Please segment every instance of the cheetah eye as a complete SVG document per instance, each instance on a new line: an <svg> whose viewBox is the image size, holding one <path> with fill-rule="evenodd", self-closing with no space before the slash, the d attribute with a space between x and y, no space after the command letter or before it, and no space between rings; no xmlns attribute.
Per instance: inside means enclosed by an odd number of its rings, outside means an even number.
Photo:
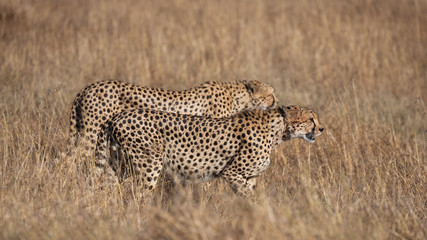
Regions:
<svg viewBox="0 0 427 240"><path fill-rule="evenodd" d="M310 120L313 124L314 123L314 119L312 118L310 118Z"/></svg>

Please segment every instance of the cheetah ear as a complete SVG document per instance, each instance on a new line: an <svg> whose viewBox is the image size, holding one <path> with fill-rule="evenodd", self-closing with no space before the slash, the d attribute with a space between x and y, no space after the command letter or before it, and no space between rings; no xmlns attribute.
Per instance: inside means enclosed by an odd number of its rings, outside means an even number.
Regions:
<svg viewBox="0 0 427 240"><path fill-rule="evenodd" d="M250 81L244 80L244 84L248 92L253 93L255 92L256 88L256 87L253 81Z"/></svg>
<svg viewBox="0 0 427 240"><path fill-rule="evenodd" d="M280 114L284 117L287 117L289 115L286 111L286 110L291 109L287 106L280 106L278 109Z"/></svg>

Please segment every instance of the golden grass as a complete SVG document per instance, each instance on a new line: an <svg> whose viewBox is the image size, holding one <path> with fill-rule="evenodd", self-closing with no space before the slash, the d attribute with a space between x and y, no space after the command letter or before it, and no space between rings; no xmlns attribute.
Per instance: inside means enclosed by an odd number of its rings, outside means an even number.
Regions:
<svg viewBox="0 0 427 240"><path fill-rule="evenodd" d="M7 239L323 239L427 239L427 131L426 111L427 75L427 2L420 0L283 1L279 0L263 1L117 1L84 0L62 1L16 1L0 0L0 183L0 238ZM198 184L179 189L176 194L168 194L165 187L157 188L155 202L145 203L134 197L138 187L129 183L104 189L92 188L86 183L86 176L77 163L58 158L64 149L68 132L68 115L71 103L78 91L88 83L107 78L115 78L149 86L177 89L188 88L208 80L260 79L274 85L281 104L308 105L317 110L327 130L313 145L297 140L281 144L272 156L272 164L260 178L256 196L251 200L236 197L224 182L218 180L205 193Z"/></svg>

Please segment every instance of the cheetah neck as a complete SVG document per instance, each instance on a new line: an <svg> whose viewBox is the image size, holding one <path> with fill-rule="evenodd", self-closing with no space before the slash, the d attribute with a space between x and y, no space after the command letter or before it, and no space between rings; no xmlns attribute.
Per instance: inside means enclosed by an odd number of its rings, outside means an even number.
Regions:
<svg viewBox="0 0 427 240"><path fill-rule="evenodd" d="M279 109L272 109L270 110L252 110L244 111L234 116L235 118L240 119L244 118L249 119L254 122L258 122L267 132L267 136L270 140L272 149L276 147L284 141L290 140L290 133L288 129L288 125L284 118L278 110Z"/></svg>
<svg viewBox="0 0 427 240"><path fill-rule="evenodd" d="M206 96L207 103L210 107L207 109L207 115L211 115L217 118L226 117L233 115L242 111L248 108L249 101L250 97L242 81L230 82L216 82L212 81L204 84L194 89L198 94ZM217 110L221 109L221 111Z"/></svg>
<svg viewBox="0 0 427 240"><path fill-rule="evenodd" d="M287 122L285 122L284 118L281 114L277 109L273 109L271 110L263 111L264 113L264 117L268 122L270 129L269 134L270 132L270 137L272 141L272 148L274 148L284 141L290 140L290 134L288 130L288 126Z"/></svg>
<svg viewBox="0 0 427 240"><path fill-rule="evenodd" d="M233 115L234 114L240 112L246 109L248 109L248 105L250 101L250 96L243 83L238 81L238 82L231 83L227 83L226 90L227 88L227 93L232 102L231 110Z"/></svg>

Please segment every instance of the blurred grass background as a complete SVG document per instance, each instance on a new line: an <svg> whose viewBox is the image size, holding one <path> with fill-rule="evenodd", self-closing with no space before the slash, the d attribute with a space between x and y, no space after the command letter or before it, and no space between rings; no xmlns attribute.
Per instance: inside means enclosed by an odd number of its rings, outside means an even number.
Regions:
<svg viewBox="0 0 427 240"><path fill-rule="evenodd" d="M427 145L426 97L427 86L427 2L423 0L327 0L203 1L179 0L166 1L36 0L0 0L0 167L0 239L234 239L425 239L427 235ZM62 159L55 161L65 148L68 134L69 112L73 98L86 84L111 77L147 86L175 89L186 89L209 80L230 81L241 79L257 79L274 85L280 104L297 104L313 107L328 130L312 145L297 139L283 144L275 150L270 167L260 178L254 200L237 198L224 182L216 180L206 193L197 185L180 188L177 194L169 195L159 186L154 203L147 204L134 197L139 186L125 184L104 189L91 188L86 182L86 177L76 163Z"/></svg>

